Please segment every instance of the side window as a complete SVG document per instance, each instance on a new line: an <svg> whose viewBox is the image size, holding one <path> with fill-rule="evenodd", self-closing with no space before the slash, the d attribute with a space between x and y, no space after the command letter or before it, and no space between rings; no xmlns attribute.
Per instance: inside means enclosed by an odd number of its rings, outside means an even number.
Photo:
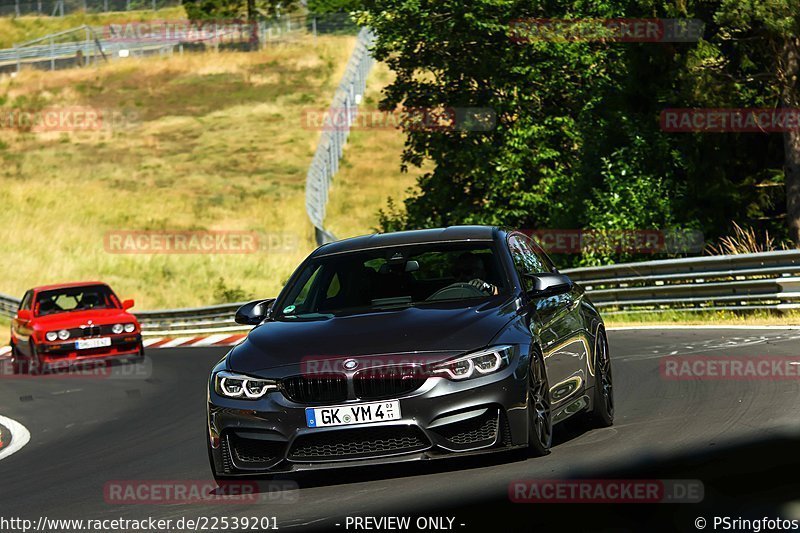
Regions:
<svg viewBox="0 0 800 533"><path fill-rule="evenodd" d="M542 261L533 250L531 245L522 235L513 235L509 238L508 242L513 261L522 281L525 290L529 290L533 288L532 281L526 278L523 274L530 274L545 273L548 271Z"/></svg>
<svg viewBox="0 0 800 533"><path fill-rule="evenodd" d="M30 310L32 301L33 292L30 290L25 293L25 294L20 304L19 309L22 310Z"/></svg>
<svg viewBox="0 0 800 533"><path fill-rule="evenodd" d="M525 239L530 246L544 268L543 272L547 272L551 273L557 270L554 264L547 254L539 244L532 238L526 236Z"/></svg>

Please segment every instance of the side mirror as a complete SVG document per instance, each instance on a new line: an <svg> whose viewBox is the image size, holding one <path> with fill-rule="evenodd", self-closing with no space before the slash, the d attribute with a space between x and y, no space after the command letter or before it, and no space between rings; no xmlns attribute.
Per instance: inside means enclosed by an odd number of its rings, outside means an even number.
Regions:
<svg viewBox="0 0 800 533"><path fill-rule="evenodd" d="M133 299L127 299L122 302L122 306L123 310L127 310L133 307L134 307L134 303L135 303Z"/></svg>
<svg viewBox="0 0 800 533"><path fill-rule="evenodd" d="M525 277L533 282L533 286L529 293L532 297L537 298L546 297L569 292L573 286L572 280L567 276L560 274L526 274Z"/></svg>
<svg viewBox="0 0 800 533"><path fill-rule="evenodd" d="M31 310L23 309L24 310L19 310L17 313L17 318L22 321L26 322L30 321L33 317L32 311Z"/></svg>
<svg viewBox="0 0 800 533"><path fill-rule="evenodd" d="M236 311L235 318L236 323L244 325L256 325L262 322L267 317L272 305L275 301L274 297L273 299L259 300L252 301L242 306Z"/></svg>

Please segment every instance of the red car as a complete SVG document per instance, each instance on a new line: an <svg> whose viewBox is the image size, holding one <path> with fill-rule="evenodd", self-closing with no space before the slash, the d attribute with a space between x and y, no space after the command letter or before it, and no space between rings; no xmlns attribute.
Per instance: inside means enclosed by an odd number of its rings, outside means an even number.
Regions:
<svg viewBox="0 0 800 533"><path fill-rule="evenodd" d="M133 300L120 301L108 285L100 282L83 282L36 287L27 291L22 300L16 316L11 322L11 341L13 369L15 373L41 373L50 369L66 367L83 362L129 358L136 359L144 356L140 325L135 317L127 311L135 304Z"/></svg>

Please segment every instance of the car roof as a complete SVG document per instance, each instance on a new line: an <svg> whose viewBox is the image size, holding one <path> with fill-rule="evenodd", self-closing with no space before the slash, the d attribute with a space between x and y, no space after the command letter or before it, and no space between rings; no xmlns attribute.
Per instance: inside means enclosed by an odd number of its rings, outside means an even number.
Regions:
<svg viewBox="0 0 800 533"><path fill-rule="evenodd" d="M498 227L473 225L463 225L440 228L383 233L379 233L346 239L323 245L314 252L311 256L322 256L347 252L406 245L445 242L481 241L494 241L499 231Z"/></svg>
<svg viewBox="0 0 800 533"><path fill-rule="evenodd" d="M37 293L42 291L81 287L92 286L98 285L107 286L107 284L103 282L97 281L87 281L83 282L73 282L56 284L46 285L35 287L30 289Z"/></svg>

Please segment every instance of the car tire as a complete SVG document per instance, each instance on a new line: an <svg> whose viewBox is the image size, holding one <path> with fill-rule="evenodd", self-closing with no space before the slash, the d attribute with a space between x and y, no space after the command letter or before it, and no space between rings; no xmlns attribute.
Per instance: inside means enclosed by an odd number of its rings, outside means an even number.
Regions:
<svg viewBox="0 0 800 533"><path fill-rule="evenodd" d="M593 397L593 409L589 417L590 424L594 427L608 427L613 424L614 416L613 380L610 357L607 339L605 332L601 329L598 333L596 341L595 358L595 383Z"/></svg>
<svg viewBox="0 0 800 533"><path fill-rule="evenodd" d="M32 375L41 375L43 371L42 365L40 361L40 358L37 352L36 346L32 341L30 344L30 351L31 357L26 361L28 366L26 373Z"/></svg>
<svg viewBox="0 0 800 533"><path fill-rule="evenodd" d="M26 373L28 366L26 361L21 359L21 355L18 350L15 344L11 343L10 345L11 349L11 367L13 375L21 375Z"/></svg>
<svg viewBox="0 0 800 533"><path fill-rule="evenodd" d="M549 383L542 353L537 349L532 353L531 364L528 375L527 411L528 417L528 446L530 454L534 456L543 456L549 453L552 442L553 427L552 422L551 403L549 393Z"/></svg>

